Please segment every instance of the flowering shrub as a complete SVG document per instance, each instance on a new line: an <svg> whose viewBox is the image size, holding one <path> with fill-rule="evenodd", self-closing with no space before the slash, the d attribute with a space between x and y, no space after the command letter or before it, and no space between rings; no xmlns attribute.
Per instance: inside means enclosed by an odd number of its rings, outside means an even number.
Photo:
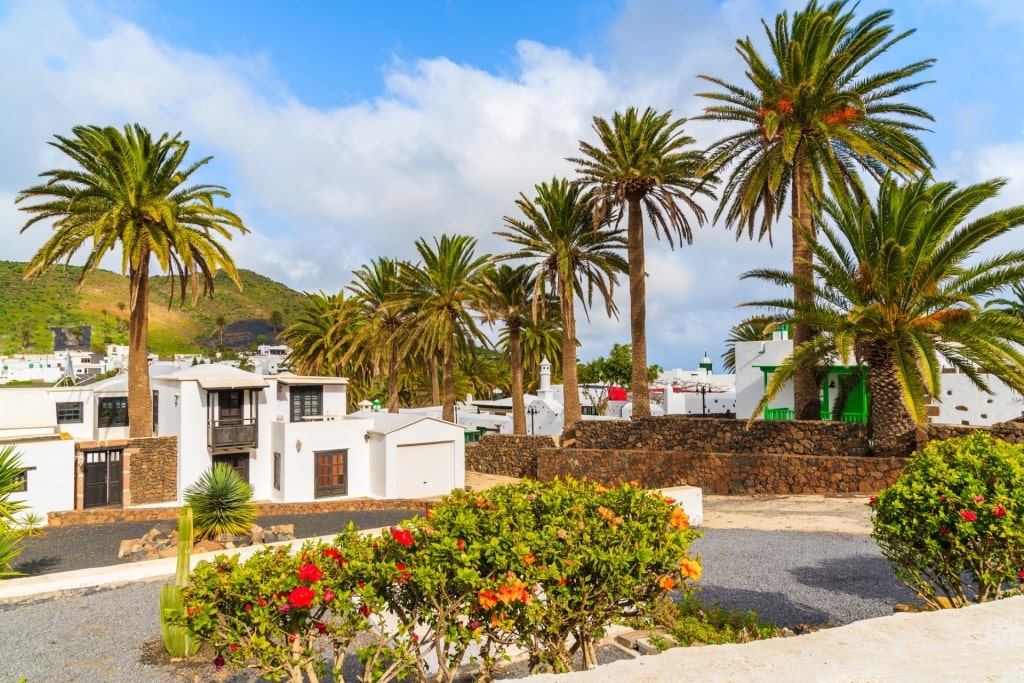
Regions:
<svg viewBox="0 0 1024 683"><path fill-rule="evenodd" d="M892 565L898 578L918 593L929 606L942 607L944 600L954 607L993 600L1017 592L1024 577L1024 448L1013 446L979 431L969 436L930 444L924 449L914 453L896 483L872 499L873 536Z"/></svg>
<svg viewBox="0 0 1024 683"><path fill-rule="evenodd" d="M302 681L304 672L310 681L318 681L317 671L321 656L317 646L326 645L332 653L334 666L339 671L345 650L357 632L366 627L366 619L358 610L358 573L367 567L366 546L351 526L338 537L333 545L307 543L294 555L287 547L261 549L241 564L236 557L219 556L212 562L201 562L193 571L191 584L182 590L183 608L175 617L193 633L207 640L218 654L214 662L218 669L225 664L240 668L251 666L272 680Z"/></svg>
<svg viewBox="0 0 1024 683"><path fill-rule="evenodd" d="M569 671L578 651L586 668L596 663L593 642L614 618L646 614L661 602L668 591L686 587L685 580L700 578L700 561L687 555L688 544L696 537L684 512L659 494L627 485L614 489L568 480L542 484L533 482L497 487L482 493L454 492L426 515L384 530L377 537L360 537L350 529L331 545L306 545L295 556L283 550L262 550L243 564L223 557L195 568L192 585L185 590L184 624L213 644L221 664L258 667L265 676L301 681L304 674L315 682L318 643L332 652L337 681L344 652L358 633L356 651L363 666L361 681L419 680L454 681L470 650L485 679L512 645L527 650L533 670L545 664L557 671Z"/></svg>

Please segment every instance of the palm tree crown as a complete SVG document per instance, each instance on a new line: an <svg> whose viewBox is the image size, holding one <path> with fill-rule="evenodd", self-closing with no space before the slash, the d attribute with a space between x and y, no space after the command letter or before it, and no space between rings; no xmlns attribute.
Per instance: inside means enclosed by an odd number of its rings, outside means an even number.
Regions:
<svg viewBox="0 0 1024 683"><path fill-rule="evenodd" d="M580 141L581 158L571 158L579 175L578 183L592 189L595 206L601 216L617 213L616 223L622 218L621 208L625 207L627 215L627 251L629 278L631 343L633 354L633 417L640 418L650 416L647 370L645 279L643 216L645 211L657 237L664 236L672 249L677 239L688 244L692 242L690 214L700 226L705 222L705 213L693 196L699 194L713 197L710 186L716 179L710 172L701 179L697 177L706 163L702 152L686 148L695 141L683 134L684 119L672 120L671 110L660 114L649 107L641 114L633 107L623 114L616 112L610 122L598 117L594 118L593 127L599 138L598 146Z"/></svg>
<svg viewBox="0 0 1024 683"><path fill-rule="evenodd" d="M129 420L131 437L151 436L152 400L149 387L147 348L150 259L154 257L160 268L171 276L173 297L176 283L183 302L188 289L194 302L201 292L212 296L216 271L221 268L241 288L234 262L218 238L231 240L233 230L248 232L237 215L214 204L216 199L230 196L221 185L188 184L192 174L210 160L210 156L185 166L189 143L179 136L165 134L156 139L138 123L120 130L113 127L75 126L72 137L57 136L51 144L75 162L76 168L51 170L39 174L48 181L21 191L15 201L39 200L20 208L32 215L21 231L40 221L53 220L54 234L31 259L25 277L36 277L55 265L67 262L90 241L81 279L98 267L102 258L120 243L123 270L130 278L129 375Z"/></svg>
<svg viewBox="0 0 1024 683"><path fill-rule="evenodd" d="M700 76L724 90L700 95L722 103L707 108L703 119L742 124L742 130L718 140L709 150L708 171L717 172L733 167L723 187L715 221L724 216L728 225L736 226L738 239L744 231L771 239L772 226L785 209L787 196L791 198L793 270L803 280L810 274L808 240L814 240L809 201L821 198L828 178L856 184L858 168L879 179L888 171L905 176L928 171L933 161L916 133L922 129L915 121L932 119L925 111L896 99L926 83L908 80L932 65L931 58L888 71L866 72L874 60L914 31L897 34L887 22L893 13L889 10L875 11L856 23L844 0L822 6L811 0L801 12L778 14L773 27L762 21L771 51L767 59L760 54L749 37L737 42L737 50L745 62L750 85L746 89L710 76ZM818 388L812 372L799 375L794 388L798 419L818 419ZM801 325L793 331L796 345L808 342L813 331ZM793 296L806 301L810 294L798 287Z"/></svg>
<svg viewBox="0 0 1024 683"><path fill-rule="evenodd" d="M815 259L812 279L802 280L787 271L762 269L744 275L784 285L801 285L814 293L815 301L775 300L745 304L773 308L772 324L806 323L820 331L811 342L795 349L793 355L774 373L766 391L767 401L798 371L832 359L853 359L868 366L871 427L875 452L902 452L906 447L904 440L915 424L925 423L925 397L940 397L941 358L964 373L982 390L989 391L984 373L993 374L1017 392L1024 392L1024 321L995 308L985 308L981 302L1024 278L1024 250L1012 250L987 259L976 259L979 249L1024 223L1024 205L976 217L972 213L1004 187L1004 181L991 181L959 189L951 182L933 183L921 178L901 187L893 176L884 179L874 206L862 194L839 184L831 186L832 197L819 202L814 212L823 238L810 245Z"/></svg>
<svg viewBox="0 0 1024 683"><path fill-rule="evenodd" d="M627 271L628 267L620 252L626 244L620 233L595 224L592 211L593 194L582 186L555 177L549 182L535 185L537 195L532 201L522 192L516 203L524 218L503 217L507 230L495 232L519 249L499 257L503 259L525 259L536 264L536 276L532 301L535 313L550 293L558 296L562 326L562 363L565 428L568 432L581 416L576 377L576 343L575 302L578 298L586 312L592 304L595 292L599 294L609 315L616 313L612 290L618 281L617 274Z"/></svg>
<svg viewBox="0 0 1024 683"><path fill-rule="evenodd" d="M463 235L442 235L440 239L435 238L433 247L421 238L415 244L422 260L422 265L402 264L400 277L405 282L395 305L415 311L412 334L403 346L403 352L418 351L426 356L440 358L442 370L442 419L455 422L454 374L457 352L472 353L475 344L485 345L489 342L479 329L472 315L472 307L480 295L480 276L489 262L488 255L478 256L474 254L476 239Z"/></svg>

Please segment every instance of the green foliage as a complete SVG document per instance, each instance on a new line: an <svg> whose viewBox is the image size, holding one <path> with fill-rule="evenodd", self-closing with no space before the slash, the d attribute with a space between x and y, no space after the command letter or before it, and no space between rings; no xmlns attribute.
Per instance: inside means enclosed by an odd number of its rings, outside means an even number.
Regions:
<svg viewBox="0 0 1024 683"><path fill-rule="evenodd" d="M21 486L23 469L19 452L12 446L7 446L0 449L0 578L19 575L10 569L12 563L23 551L22 541L27 534L23 523L17 518L18 514L27 509L27 505L21 500L14 498Z"/></svg>
<svg viewBox="0 0 1024 683"><path fill-rule="evenodd" d="M192 485L185 490L185 502L193 511L195 530L197 540L213 538L221 534L236 535L247 533L255 520L256 508L252 502L253 490L230 465L219 463L208 470Z"/></svg>
<svg viewBox="0 0 1024 683"><path fill-rule="evenodd" d="M599 356L587 363L579 365L579 379L581 383L592 384L606 384L629 389L631 384L632 364L632 348L630 344L614 343L607 357ZM650 382L656 379L663 370L659 364L648 366L647 377Z"/></svg>
<svg viewBox="0 0 1024 683"><path fill-rule="evenodd" d="M547 483L525 482L479 493L455 492L426 515L383 531L379 537L358 536L351 527L330 546L308 544L295 556L283 549L259 551L245 563L223 557L197 566L177 620L212 643L222 661L234 666L253 666L270 679L316 680L318 643L332 654L336 679L344 651L355 640L362 665L361 681L454 681L473 644L473 660L487 677L513 647L527 651L533 671L547 665L558 671L572 670L574 654L582 650L584 667L595 664L593 642L614 619L655 613L670 590L682 588L682 580L700 578L700 565L686 550L698 533L690 529L684 512L660 495L627 485L612 490L570 480Z"/></svg>
<svg viewBox="0 0 1024 683"><path fill-rule="evenodd" d="M966 437L932 443L912 456L898 480L872 500L873 536L898 576L931 607L942 607L944 602L957 607L973 602L985 602L1017 593L1024 576L1024 447L1010 445L980 431Z"/></svg>
<svg viewBox="0 0 1024 683"><path fill-rule="evenodd" d="M172 657L185 658L195 655L201 644L201 640L195 637L182 625L175 622L174 617L183 610L184 604L182 589L188 585L193 532L192 509L186 506L179 512L178 531L177 562L174 584L165 584L161 589L160 602L161 628L162 640L167 651Z"/></svg>
<svg viewBox="0 0 1024 683"><path fill-rule="evenodd" d="M332 657L336 680L341 681L340 669L345 651L357 632L369 630L372 626L361 609L369 602L374 608L365 607L366 614L379 614L380 606L370 591L359 585L371 565L369 554L373 548L350 526L330 544L308 542L294 555L288 547L261 549L243 563L236 557L219 556L212 562L201 562L194 570L191 584L183 590L184 606L175 616L189 630L207 640L219 655L216 662L238 668L255 667L269 680L287 680L300 683L304 680L317 681L321 655L317 645L327 644Z"/></svg>
<svg viewBox="0 0 1024 683"><path fill-rule="evenodd" d="M685 595L679 603L672 602L666 604L664 609L659 611L654 620L657 625L666 629L677 643L684 646L696 644L735 644L776 637L780 631L776 626L760 622L756 613L752 611L743 612L723 609L717 604L710 608L691 595Z"/></svg>

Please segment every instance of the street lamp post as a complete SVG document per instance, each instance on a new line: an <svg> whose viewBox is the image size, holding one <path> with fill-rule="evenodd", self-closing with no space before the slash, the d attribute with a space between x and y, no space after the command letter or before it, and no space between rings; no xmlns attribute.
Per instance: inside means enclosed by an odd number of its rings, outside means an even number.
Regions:
<svg viewBox="0 0 1024 683"><path fill-rule="evenodd" d="M710 384L703 383L697 384L696 390L700 392L702 399L702 416L707 415L706 398L706 394L711 388Z"/></svg>
<svg viewBox="0 0 1024 683"><path fill-rule="evenodd" d="M530 435L535 434L535 416L538 411L537 405L530 405L526 411L530 416Z"/></svg>

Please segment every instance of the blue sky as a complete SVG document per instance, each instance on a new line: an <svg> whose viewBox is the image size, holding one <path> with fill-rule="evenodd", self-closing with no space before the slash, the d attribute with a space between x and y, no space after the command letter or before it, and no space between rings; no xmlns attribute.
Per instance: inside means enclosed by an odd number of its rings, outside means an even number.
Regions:
<svg viewBox="0 0 1024 683"><path fill-rule="evenodd" d="M734 41L747 35L762 40L761 19L803 4L778 0L576 0L490 3L459 0L294 3L180 0L0 0L0 106L5 113L0 139L0 259L27 260L49 235L44 225L19 234L24 219L12 199L42 171L65 163L45 142L79 124L141 123L155 132L182 132L197 157L214 155L201 180L225 185L233 194L229 202L253 232L230 244L237 263L305 291L336 292L351 280L351 271L376 256L414 258L414 240L458 232L476 236L481 251L502 252L506 245L494 235L519 194L556 175L570 177L579 139L592 140L591 120L631 105L667 109L692 118L707 104L694 94L708 88L696 75L711 74L739 84L744 79ZM861 0L858 15L889 6L898 31L917 29L879 65L899 65L934 56L939 61L924 75L936 82L906 96L937 118L925 140L937 163L936 177L967 183L1000 175L1011 179L998 204L1024 203L1024 4L993 0ZM754 267L786 265L790 248L783 229L771 250L765 243L737 242L721 227L698 229L693 244L673 251L647 233L649 362L693 369L706 348L717 363L730 327L747 313L735 305L764 295L737 275ZM628 304L623 285L618 292L622 320L608 320L598 311L580 325L581 360L607 353L613 342L628 342ZM708 122L689 121L686 131L704 146L724 132Z"/></svg>

